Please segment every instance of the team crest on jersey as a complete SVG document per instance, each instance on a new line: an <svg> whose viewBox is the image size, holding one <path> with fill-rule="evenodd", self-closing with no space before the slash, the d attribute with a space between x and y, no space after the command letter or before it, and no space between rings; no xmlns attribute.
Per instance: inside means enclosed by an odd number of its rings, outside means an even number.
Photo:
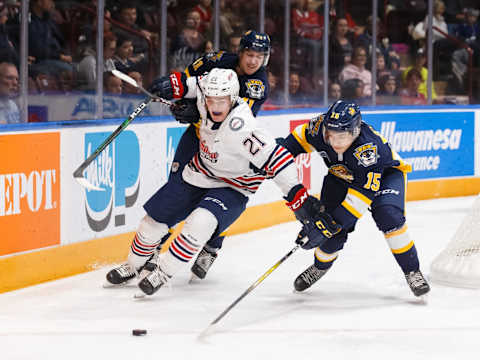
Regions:
<svg viewBox="0 0 480 360"><path fill-rule="evenodd" d="M224 51L220 51L218 52L210 52L205 55L205 57L208 61L212 61L215 62L219 60L220 60L224 53Z"/></svg>
<svg viewBox="0 0 480 360"><path fill-rule="evenodd" d="M229 126L232 131L236 131L240 130L243 126L244 125L244 121L242 118L236 117L234 117L230 120L229 125Z"/></svg>
<svg viewBox="0 0 480 360"><path fill-rule="evenodd" d="M334 165L329 168L329 172L339 178L348 182L352 182L354 179L353 174L345 165L339 164L335 164L337 165Z"/></svg>
<svg viewBox="0 0 480 360"><path fill-rule="evenodd" d="M260 99L264 97L265 87L262 81L258 79L250 79L245 83L247 90L246 89L248 96L249 97L253 99Z"/></svg>
<svg viewBox="0 0 480 360"><path fill-rule="evenodd" d="M355 158L360 162L358 163L364 166L364 167L368 167L372 165L376 164L379 156L377 152L377 146L372 143L367 143L356 148L354 152L354 153Z"/></svg>
<svg viewBox="0 0 480 360"><path fill-rule="evenodd" d="M201 158L202 158L209 161L213 163L216 163L218 160L218 152L211 152L205 142L205 140L203 140L200 144L200 154Z"/></svg>
<svg viewBox="0 0 480 360"><path fill-rule="evenodd" d="M323 114L321 114L311 119L310 120L308 129L309 133L311 136L315 136L318 135L321 124L323 120Z"/></svg>

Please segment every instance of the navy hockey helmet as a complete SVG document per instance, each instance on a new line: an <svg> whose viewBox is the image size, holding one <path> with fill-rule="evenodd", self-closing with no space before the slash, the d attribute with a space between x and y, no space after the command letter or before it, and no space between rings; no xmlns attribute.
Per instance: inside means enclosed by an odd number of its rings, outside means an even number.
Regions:
<svg viewBox="0 0 480 360"><path fill-rule="evenodd" d="M359 106L356 103L339 100L332 104L325 114L323 122L325 130L330 130L338 132L342 132L349 131L354 137L359 136L362 119Z"/></svg>
<svg viewBox="0 0 480 360"><path fill-rule="evenodd" d="M264 33L257 32L254 30L249 30L244 33L240 41L240 52L247 49L263 53L264 55L264 59L263 66L267 66L269 58L271 46L270 41L268 34Z"/></svg>

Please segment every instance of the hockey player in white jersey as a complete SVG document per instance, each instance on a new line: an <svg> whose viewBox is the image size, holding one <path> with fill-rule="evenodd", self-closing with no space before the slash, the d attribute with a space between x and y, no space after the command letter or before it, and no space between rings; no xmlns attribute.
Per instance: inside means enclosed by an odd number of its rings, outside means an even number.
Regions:
<svg viewBox="0 0 480 360"><path fill-rule="evenodd" d="M272 178L284 194L288 205L302 223L319 225L304 227L308 235L326 227L336 233L338 227L328 215L320 212L316 198L309 196L305 188L299 182L295 163L291 154L263 129L259 128L249 106L238 97L239 83L234 70L214 68L205 76L200 78L196 87L189 87L188 97L196 97L201 120L199 131L200 143L198 151L183 171L182 182L168 182L153 195L144 206L147 214L141 222L131 246L128 261L107 273L107 281L113 284L121 284L133 278L140 272L138 286L147 295L153 294L183 267L187 264L211 237L226 230L245 210L249 195L254 194L266 178ZM172 242L166 252L147 262L162 238L167 235L169 228L184 220L185 224L180 234Z"/></svg>

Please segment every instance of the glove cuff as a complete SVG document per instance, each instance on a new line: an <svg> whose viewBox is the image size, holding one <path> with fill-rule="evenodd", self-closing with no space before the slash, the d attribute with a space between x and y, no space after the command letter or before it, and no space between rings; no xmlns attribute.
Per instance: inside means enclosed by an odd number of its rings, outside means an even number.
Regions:
<svg viewBox="0 0 480 360"><path fill-rule="evenodd" d="M186 89L184 85L184 81L185 74L184 74L180 72L172 72L169 77L172 88L173 99L181 99L185 93Z"/></svg>
<svg viewBox="0 0 480 360"><path fill-rule="evenodd" d="M307 199L309 195L306 188L302 185L301 184L294 186L289 192L286 198L287 202L289 199L290 201L286 203L286 206L290 208L294 212L298 210L302 207L304 203Z"/></svg>

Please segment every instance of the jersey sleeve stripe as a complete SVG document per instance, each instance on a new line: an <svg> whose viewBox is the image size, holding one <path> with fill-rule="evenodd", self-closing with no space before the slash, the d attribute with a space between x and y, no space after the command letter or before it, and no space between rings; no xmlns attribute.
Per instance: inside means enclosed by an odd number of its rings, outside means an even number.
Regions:
<svg viewBox="0 0 480 360"><path fill-rule="evenodd" d="M309 123L305 123L307 124L300 125L296 127L292 133L293 136L306 152L312 152L314 149L308 142L306 138L306 131Z"/></svg>
<svg viewBox="0 0 480 360"><path fill-rule="evenodd" d="M344 200L341 205L350 213L358 219L362 216L362 213L358 211L351 205L345 200Z"/></svg>
<svg viewBox="0 0 480 360"><path fill-rule="evenodd" d="M372 202L373 201L360 192L352 188L349 188L347 194L349 194L353 196L363 202L367 204L367 206L370 206Z"/></svg>
<svg viewBox="0 0 480 360"><path fill-rule="evenodd" d="M343 202L342 201L342 206L346 209L357 218L360 218L370 205L372 201L362 194L353 188L349 188L346 196Z"/></svg>

